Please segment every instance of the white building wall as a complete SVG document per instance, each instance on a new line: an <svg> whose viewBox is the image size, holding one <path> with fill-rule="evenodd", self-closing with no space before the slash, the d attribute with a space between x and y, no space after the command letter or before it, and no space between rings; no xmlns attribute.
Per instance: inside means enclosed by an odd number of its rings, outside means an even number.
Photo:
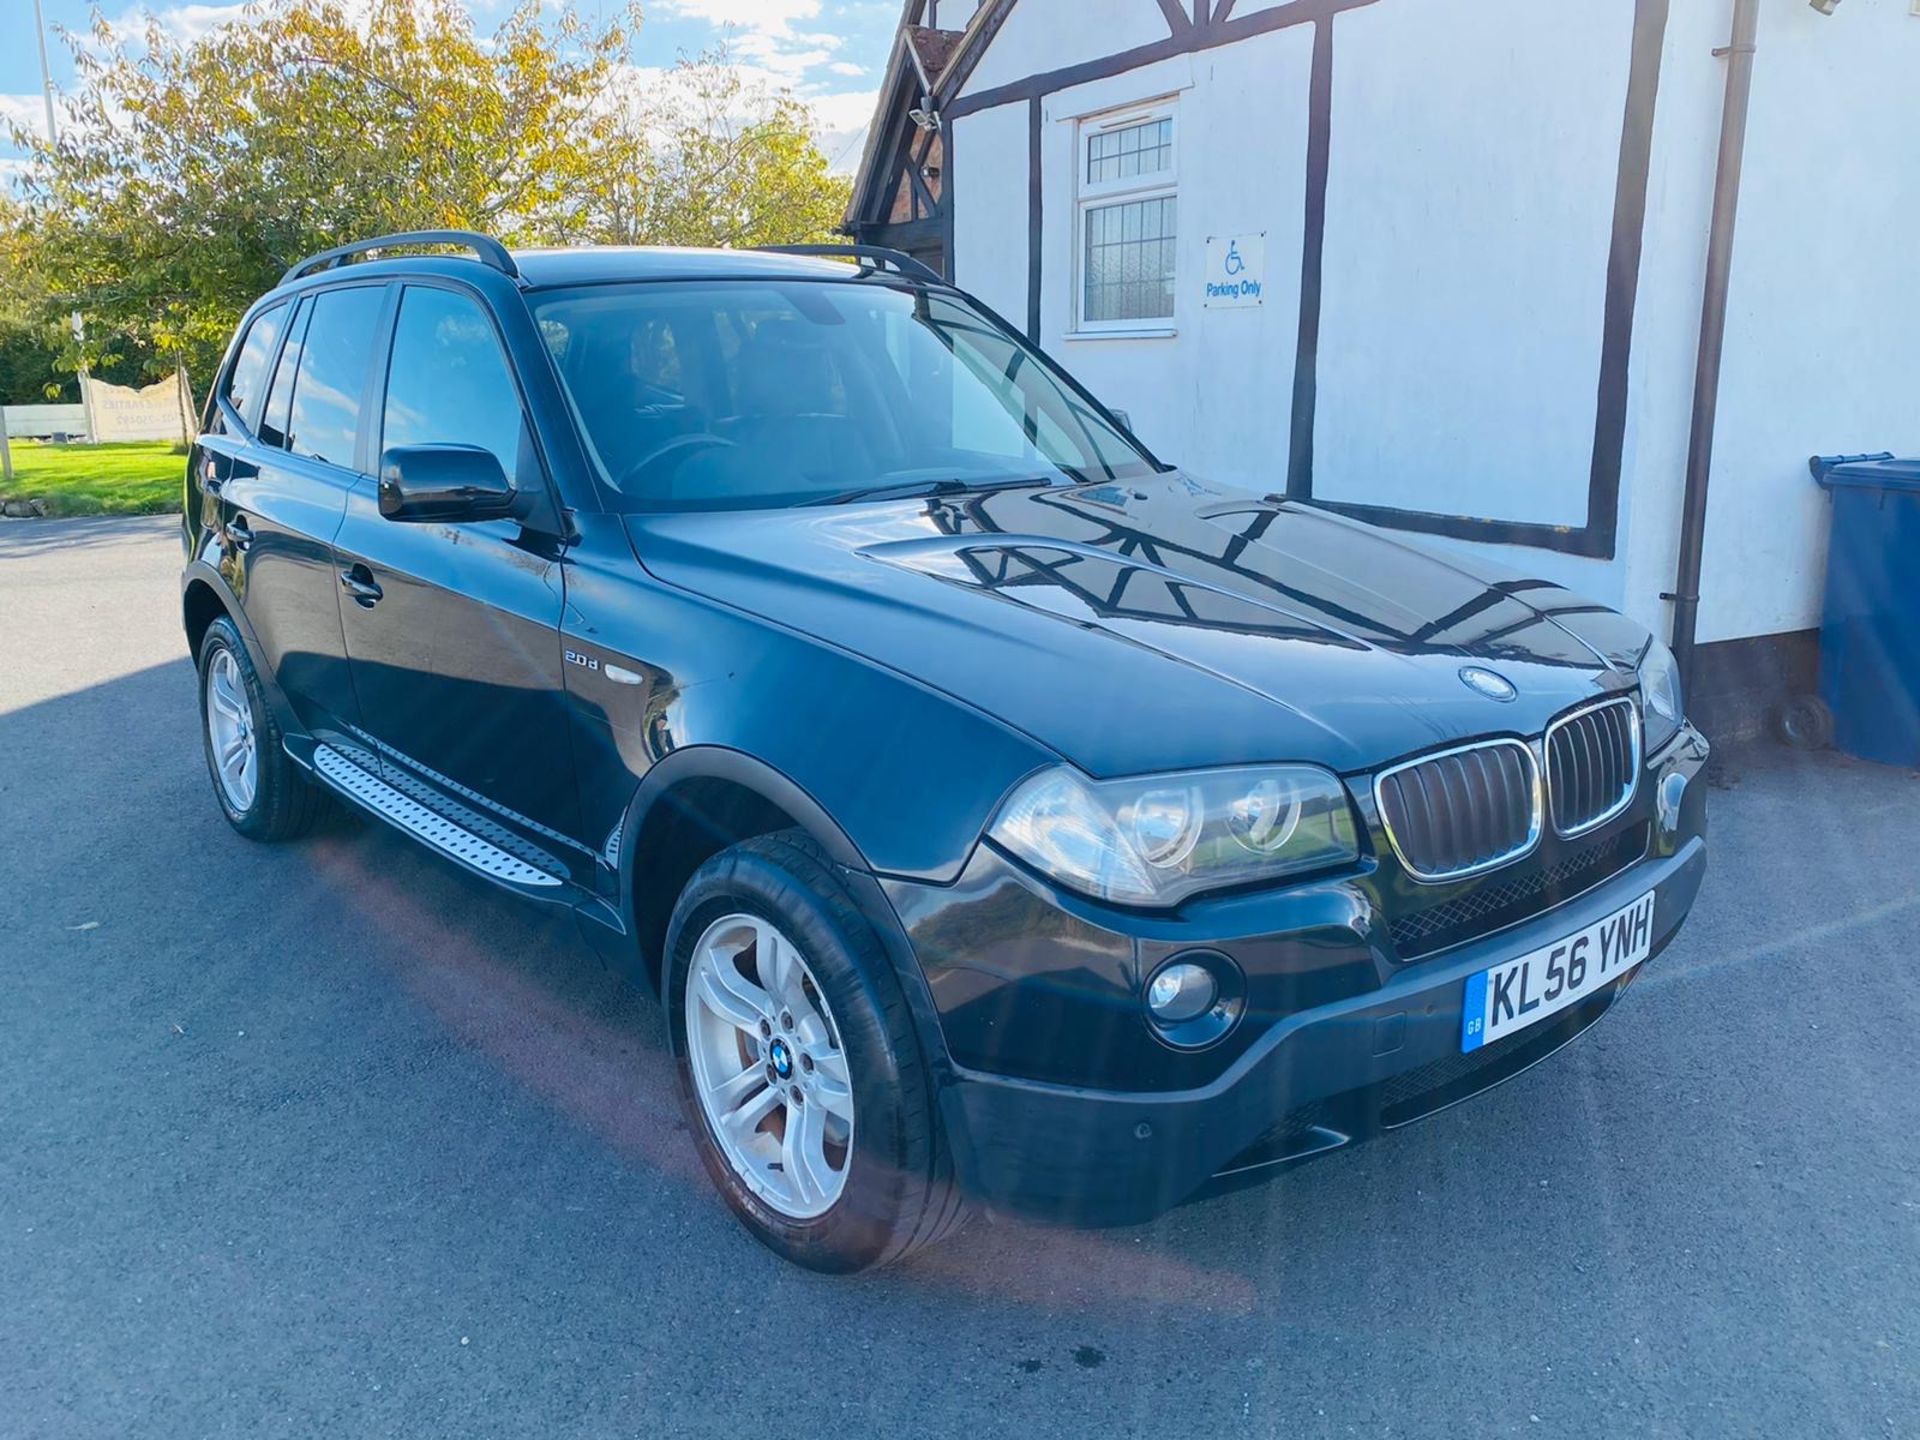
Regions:
<svg viewBox="0 0 1920 1440"><path fill-rule="evenodd" d="M994 107L952 121L946 181L953 204L952 258L957 279L1018 327L1023 325L1026 308L1028 261L1029 170L1027 165L1029 127L1026 103Z"/></svg>
<svg viewBox="0 0 1920 1440"><path fill-rule="evenodd" d="M1602 316L1633 7L1625 0L1382 0L1336 17L1314 470L1316 496L1506 520L1580 523L1591 463ZM1703 643L1817 624L1826 506L1804 470L1809 452L1877 448L1920 453L1920 292L1907 263L1920 210L1920 23L1905 0L1850 0L1828 18L1798 0L1764 0L1718 430L1700 628ZM1312 26L1303 24L1042 96L1041 341L1166 458L1258 491L1284 488L1299 314ZM1733 0L1673 0L1663 50L1633 341L1614 559L1430 538L1569 585L1664 629L1674 569L1724 62L1709 52L1725 42ZM1072 337L1074 125L1085 113L1171 94L1179 115L1179 300L1171 336L1121 340ZM1023 98L954 121L955 276L1019 326L1027 319L1028 102ZM1168 29L1153 0L1019 0L962 97L1164 38ZM1204 310L1198 292L1206 235L1266 232L1266 302L1256 310ZM1241 0L1236 19L1267 7Z"/></svg>
<svg viewBox="0 0 1920 1440"><path fill-rule="evenodd" d="M1200 473L1259 490L1284 488L1298 317L1307 120L1306 87L1312 37L1295 28L1050 94L1042 101L1044 174L1041 344L1108 402L1123 409L1148 445ZM1171 338L1119 339L1072 334L1076 247L1073 177L1078 129L1084 117L1138 101L1169 96L1175 108L1179 175L1178 270L1182 278L1201 275L1208 235L1266 233L1266 295L1258 309L1206 309L1197 279L1179 284ZM1024 271L1018 298L1004 314L1025 316Z"/></svg>
<svg viewBox="0 0 1920 1440"><path fill-rule="evenodd" d="M1427 0L1418 4L1380 3L1342 17L1336 25L1314 473L1315 498L1577 527L1586 521L1619 148L1634 23L1631 4L1540 5L1537 0Z"/></svg>
<svg viewBox="0 0 1920 1440"><path fill-rule="evenodd" d="M1167 22L1154 0L1020 0L1004 21L996 37L969 77L967 91L975 93L1026 78L1030 75L1164 40L1169 34Z"/></svg>
<svg viewBox="0 0 1920 1440"><path fill-rule="evenodd" d="M981 0L926 0L917 22L936 28L956 31L964 29L980 7Z"/></svg>
<svg viewBox="0 0 1920 1440"><path fill-rule="evenodd" d="M1763 0L1714 450L1699 626L1702 642L1806 628L1819 623L1829 505L1805 469L1810 454L1884 449L1920 454L1920 261L1913 238L1920 223L1920 24L1906 0L1849 0L1830 18L1795 0ZM1669 185L1659 244L1649 232L1647 263L1662 267L1664 293L1654 305L1643 281L1640 345L1662 357L1657 376L1635 377L1649 435L1634 457L1634 489L1643 501L1627 548L1629 587L1637 603L1673 586L1708 210L1725 72L1710 50L1726 41L1726 5L1676 5L1669 25L1655 152Z"/></svg>

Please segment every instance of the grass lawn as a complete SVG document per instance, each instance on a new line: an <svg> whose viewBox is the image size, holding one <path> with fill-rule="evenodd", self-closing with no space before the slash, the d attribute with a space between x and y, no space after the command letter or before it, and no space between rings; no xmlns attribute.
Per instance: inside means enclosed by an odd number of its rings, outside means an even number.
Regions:
<svg viewBox="0 0 1920 1440"><path fill-rule="evenodd" d="M14 473L11 483L0 479L0 499L42 499L50 516L165 513L180 509L186 461L168 442L135 442L53 445L17 439L11 442Z"/></svg>

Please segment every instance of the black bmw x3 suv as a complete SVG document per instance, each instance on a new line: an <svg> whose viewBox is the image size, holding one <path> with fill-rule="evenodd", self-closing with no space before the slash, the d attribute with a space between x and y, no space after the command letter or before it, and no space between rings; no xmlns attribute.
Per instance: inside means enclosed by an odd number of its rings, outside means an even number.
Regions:
<svg viewBox="0 0 1920 1440"><path fill-rule="evenodd" d="M1638 624L1546 581L1501 575L1309 506L1218 485L1159 462L1087 392L989 310L892 251L507 250L484 235L388 235L303 261L245 315L216 383L186 477L183 597L216 799L243 836L285 840L335 799L375 815L499 887L570 911L599 951L663 998L689 1129L717 1188L756 1236L799 1264L846 1271L896 1259L953 1227L970 1207L1088 1224L1127 1223L1411 1121L1516 1074L1592 1025L1682 924L1704 873L1703 738L1685 720L1672 656Z"/></svg>

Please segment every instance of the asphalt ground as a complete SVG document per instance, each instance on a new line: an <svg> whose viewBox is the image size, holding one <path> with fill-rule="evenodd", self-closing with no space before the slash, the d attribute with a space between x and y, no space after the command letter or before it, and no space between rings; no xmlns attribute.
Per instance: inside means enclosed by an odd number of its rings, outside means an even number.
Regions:
<svg viewBox="0 0 1920 1440"><path fill-rule="evenodd" d="M658 1011L607 974L566 925L499 895L383 827L343 818L290 847L257 847L228 830L209 791L177 607L177 522L126 520L0 524L0 1436L614 1436L1424 1434L1920 1435L1920 965L1920 779L1899 770L1775 751L1737 757L1715 783L1711 871L1689 926L1602 1024L1558 1057L1481 1099L1264 1187L1189 1206L1146 1228L1090 1233L980 1223L900 1268L846 1281L787 1268L740 1231L709 1189L678 1119Z"/></svg>

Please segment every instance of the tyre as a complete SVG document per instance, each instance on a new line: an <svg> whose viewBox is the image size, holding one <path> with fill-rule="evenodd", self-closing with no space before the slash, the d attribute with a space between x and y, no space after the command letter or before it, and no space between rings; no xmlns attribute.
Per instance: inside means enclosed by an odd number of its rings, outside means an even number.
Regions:
<svg viewBox="0 0 1920 1440"><path fill-rule="evenodd" d="M292 839L308 830L326 805L325 793L286 755L278 727L243 642L229 618L214 619L203 638L199 658L202 737L215 794L230 824L245 837L268 842Z"/></svg>
<svg viewBox="0 0 1920 1440"><path fill-rule="evenodd" d="M1829 706L1818 696L1803 694L1794 696L1775 707L1771 717L1775 737L1782 743L1796 749L1821 750L1832 747L1835 731L1835 719Z"/></svg>
<svg viewBox="0 0 1920 1440"><path fill-rule="evenodd" d="M842 1274L889 1263L957 1228L964 1214L938 1121L931 1080L900 986L875 932L858 911L825 854L803 832L791 831L745 841L710 858L687 882L668 925L666 993L670 1034L688 1127L714 1184L750 1231L776 1253L809 1269Z"/></svg>

